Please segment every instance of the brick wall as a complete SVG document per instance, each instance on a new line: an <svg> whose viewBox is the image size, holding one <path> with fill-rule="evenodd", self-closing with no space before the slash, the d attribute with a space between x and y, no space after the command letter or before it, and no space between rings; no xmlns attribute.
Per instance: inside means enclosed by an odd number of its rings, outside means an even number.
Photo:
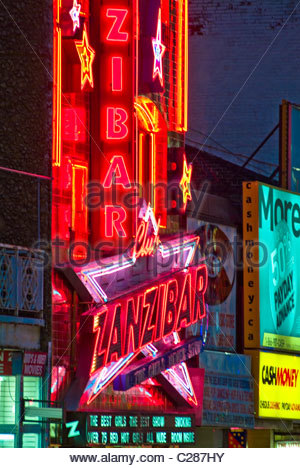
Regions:
<svg viewBox="0 0 300 468"><path fill-rule="evenodd" d="M279 121L279 105L283 98L300 104L300 63L299 42L300 8L297 8L281 32L280 29L297 4L297 0L189 0L189 128L198 130L208 135L212 132L212 137L231 151L248 155L254 150ZM278 131L256 158L278 164ZM188 141L204 142L205 136L189 130ZM248 77L278 32L278 36L249 79ZM262 166L269 174L273 171L273 166ZM205 144L217 146L211 139ZM238 96L236 95L247 79L248 80ZM236 98L226 113L227 108L235 97ZM222 153L228 160L232 157ZM204 148L211 152L216 152L212 149ZM256 164L253 168L262 167Z"/></svg>

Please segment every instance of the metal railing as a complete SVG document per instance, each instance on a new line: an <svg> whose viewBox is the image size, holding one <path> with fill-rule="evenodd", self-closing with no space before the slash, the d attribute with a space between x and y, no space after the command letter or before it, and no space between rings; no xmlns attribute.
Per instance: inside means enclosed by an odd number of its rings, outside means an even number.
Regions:
<svg viewBox="0 0 300 468"><path fill-rule="evenodd" d="M36 249L31 249L3 244L0 244L0 314L19 316L31 316L41 318L43 307L43 286L44 278L43 251Z"/></svg>

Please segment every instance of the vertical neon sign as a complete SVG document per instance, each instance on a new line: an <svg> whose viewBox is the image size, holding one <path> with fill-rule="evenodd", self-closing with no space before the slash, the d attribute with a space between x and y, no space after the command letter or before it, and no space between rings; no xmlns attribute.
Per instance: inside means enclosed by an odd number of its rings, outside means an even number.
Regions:
<svg viewBox="0 0 300 468"><path fill-rule="evenodd" d="M93 131L94 144L92 144L92 178L100 182L103 190L100 208L92 214L93 243L105 240L111 243L112 250L118 247L120 237L129 241L134 234L133 227L134 214L133 209L129 209L125 202L125 197L133 192L132 186L134 170L134 140L133 135L134 101L133 16L132 7L124 0L102 0L99 6L95 0L93 4L94 14L99 18L98 31L98 90L94 105L92 103L95 125Z"/></svg>

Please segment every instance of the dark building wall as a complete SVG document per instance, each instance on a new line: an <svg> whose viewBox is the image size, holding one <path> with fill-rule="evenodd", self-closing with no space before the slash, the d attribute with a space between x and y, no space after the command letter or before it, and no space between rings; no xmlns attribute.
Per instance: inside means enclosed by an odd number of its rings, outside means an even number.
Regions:
<svg viewBox="0 0 300 468"><path fill-rule="evenodd" d="M206 139L205 135L209 135L231 151L249 156L271 130L279 122L279 105L283 98L300 104L300 56L298 51L300 16L299 7L291 14L297 4L297 0L190 0L189 6L189 127L204 133L188 132L188 138L203 143ZM259 153L257 158L278 164L278 131ZM274 168L255 164L252 168L263 168L266 174L270 174ZM206 140L208 145L217 146L212 140ZM229 155L223 154L225 158L232 159ZM203 148L214 153L213 149ZM234 158L235 162L244 160Z"/></svg>
<svg viewBox="0 0 300 468"><path fill-rule="evenodd" d="M0 49L1 53L0 68L1 83L0 116L1 123L0 132L0 156L1 166L36 174L51 176L52 122L52 27L52 2L45 0L41 2L30 0L26 2L17 2L9 0L2 9L0 17ZM1 212L0 242L30 247L37 239L37 178L15 175L1 171L1 190L4 201ZM42 214L41 237L49 238L50 197L48 193L50 188L50 181L41 181Z"/></svg>
<svg viewBox="0 0 300 468"><path fill-rule="evenodd" d="M20 246L30 248L36 246L39 239L49 242L51 238L51 186L52 130L52 89L53 85L52 58L53 29L52 2L48 0L19 2L8 0L1 8L0 25L0 166L28 173L46 176L47 180L0 170L1 203L0 224L0 243ZM50 267L45 271L44 294L44 317L50 320L51 300L51 271ZM40 184L40 217L38 205L38 184ZM50 252L50 246L46 249Z"/></svg>

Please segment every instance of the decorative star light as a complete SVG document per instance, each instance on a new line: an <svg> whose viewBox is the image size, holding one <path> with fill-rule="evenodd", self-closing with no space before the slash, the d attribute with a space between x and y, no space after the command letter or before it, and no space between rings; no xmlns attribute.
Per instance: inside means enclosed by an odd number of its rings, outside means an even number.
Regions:
<svg viewBox="0 0 300 468"><path fill-rule="evenodd" d="M74 0L73 2L73 6L69 13L73 22L73 32L75 32L76 28L80 28L80 21L79 14L80 16L81 5L77 3L77 0Z"/></svg>
<svg viewBox="0 0 300 468"><path fill-rule="evenodd" d="M93 88L93 83L92 64L95 57L95 52L93 48L89 44L86 27L84 26L82 41L75 41L76 48L80 59L81 65L81 89L84 89L85 84L87 80Z"/></svg>
<svg viewBox="0 0 300 468"><path fill-rule="evenodd" d="M183 174L181 179L179 185L183 193L183 197L184 209L185 212L187 201L192 199L190 188L190 185L192 173L192 166L191 164L187 165L186 157L184 154L183 167Z"/></svg>
<svg viewBox="0 0 300 468"><path fill-rule="evenodd" d="M154 55L153 79L153 80L158 76L162 87L163 85L163 81L162 62L162 58L165 52L166 48L161 42L161 9L159 9L158 14L157 27L156 34L156 38L152 38L152 44Z"/></svg>

